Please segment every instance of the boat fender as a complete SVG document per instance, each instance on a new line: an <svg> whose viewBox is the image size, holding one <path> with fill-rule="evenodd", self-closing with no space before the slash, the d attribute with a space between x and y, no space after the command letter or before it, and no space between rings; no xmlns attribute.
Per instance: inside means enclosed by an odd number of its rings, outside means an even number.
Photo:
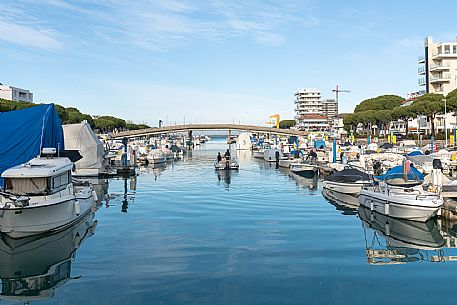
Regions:
<svg viewBox="0 0 457 305"><path fill-rule="evenodd" d="M94 201L98 201L98 197L94 189L92 192L92 193L94 200Z"/></svg>
<svg viewBox="0 0 457 305"><path fill-rule="evenodd" d="M80 205L78 200L77 199L74 203L75 213L77 215L81 214L80 213Z"/></svg>
<svg viewBox="0 0 457 305"><path fill-rule="evenodd" d="M373 200L370 200L370 210L373 211L374 209L374 205Z"/></svg>
<svg viewBox="0 0 457 305"><path fill-rule="evenodd" d="M388 222L385 224L385 228L386 236L390 236L391 235L390 228L390 224Z"/></svg>
<svg viewBox="0 0 457 305"><path fill-rule="evenodd" d="M385 212L384 210L385 214L384 212L385 215L389 215L390 211L390 206L388 202L386 202L385 207Z"/></svg>

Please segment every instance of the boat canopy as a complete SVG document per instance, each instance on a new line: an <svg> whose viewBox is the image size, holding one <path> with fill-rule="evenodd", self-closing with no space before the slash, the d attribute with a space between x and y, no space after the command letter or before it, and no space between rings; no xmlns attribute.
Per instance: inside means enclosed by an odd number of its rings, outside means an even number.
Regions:
<svg viewBox="0 0 457 305"><path fill-rule="evenodd" d="M362 180L368 181L372 178L369 177L371 176L366 173L357 169L353 168L345 168L343 170L331 175L326 177L324 180L329 181L345 183L351 183L359 181L364 181Z"/></svg>
<svg viewBox="0 0 457 305"><path fill-rule="evenodd" d="M403 168L400 164L399 166L396 166L389 170L384 174L379 176L378 176L373 177L380 180L384 180L387 178L391 179L396 178L402 178L403 176ZM424 175L415 168L410 166L410 170L407 174L407 176L408 180L412 180L417 177L419 181L423 181L424 179Z"/></svg>
<svg viewBox="0 0 457 305"><path fill-rule="evenodd" d="M412 151L405 156L413 156L424 155L422 151L420 150L414 150Z"/></svg>
<svg viewBox="0 0 457 305"><path fill-rule="evenodd" d="M65 140L65 149L78 151L82 157L82 158L75 163L76 169L100 169L104 168L104 161L105 149L103 144L94 133L87 121L83 121L82 123L76 124L63 125L64 136Z"/></svg>
<svg viewBox="0 0 457 305"><path fill-rule="evenodd" d="M17 165L25 163L40 154L42 148L56 148L57 151L62 151L64 146L64 140L61 122L56 110L54 104L44 104L29 108L0 113L0 121L2 124L0 131L0 175L7 169ZM0 177L0 183L3 184L3 179Z"/></svg>

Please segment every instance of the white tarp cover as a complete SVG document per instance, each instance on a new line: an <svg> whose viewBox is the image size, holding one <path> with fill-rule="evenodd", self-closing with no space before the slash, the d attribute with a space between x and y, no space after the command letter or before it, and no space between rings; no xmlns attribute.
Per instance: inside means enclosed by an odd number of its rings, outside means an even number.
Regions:
<svg viewBox="0 0 457 305"><path fill-rule="evenodd" d="M252 147L251 138L251 134L249 133L242 133L238 135L237 142L236 141L237 149L240 150L250 150Z"/></svg>
<svg viewBox="0 0 457 305"><path fill-rule="evenodd" d="M75 163L76 169L100 169L104 167L104 145L96 136L87 122L81 122L83 123L75 124L63 125L65 148L67 150L78 150L82 158Z"/></svg>

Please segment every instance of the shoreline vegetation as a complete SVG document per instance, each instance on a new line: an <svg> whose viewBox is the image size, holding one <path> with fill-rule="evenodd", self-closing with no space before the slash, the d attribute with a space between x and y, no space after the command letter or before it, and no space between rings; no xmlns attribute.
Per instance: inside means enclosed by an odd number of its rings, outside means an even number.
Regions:
<svg viewBox="0 0 457 305"><path fill-rule="evenodd" d="M362 135L367 135L372 134L373 125L377 127L374 134L379 136L381 131L390 130L389 126L392 121L404 121L406 125L406 137L409 137L408 121L419 116L426 117L431 126L431 136L437 136L435 125L435 118L439 115L448 114L454 112L455 117L457 114L457 88L446 95L431 93L427 93L416 98L408 100L396 95L382 95L374 98L366 99L356 106L353 113L348 114L343 118L344 127L347 132L356 131L359 127L363 130ZM385 132L381 133L385 136Z"/></svg>
<svg viewBox="0 0 457 305"><path fill-rule="evenodd" d="M123 130L135 130L149 128L149 126L145 124L135 124L129 121L119 118L111 116L94 116L82 113L77 108L71 107L64 107L55 103L56 110L63 124L75 124L85 120L89 123L92 129L97 129L104 133L116 130L122 131ZM0 99L0 112L5 112L33 107L39 105L39 104L27 102L19 102L2 99Z"/></svg>

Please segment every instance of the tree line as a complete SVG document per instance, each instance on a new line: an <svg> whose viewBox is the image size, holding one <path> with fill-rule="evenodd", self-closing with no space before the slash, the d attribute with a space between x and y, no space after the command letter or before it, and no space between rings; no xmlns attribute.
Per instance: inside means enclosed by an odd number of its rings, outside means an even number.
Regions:
<svg viewBox="0 0 457 305"><path fill-rule="evenodd" d="M145 124L134 124L123 119L111 116L100 116L94 117L88 114L81 113L77 108L71 107L64 107L55 103L56 110L63 124L72 124L79 123L85 120L89 123L92 129L97 129L104 133L116 130L134 130L148 128L150 127ZM4 112L23 109L35 106L38 104L27 102L18 102L2 99L0 99L0 112Z"/></svg>
<svg viewBox="0 0 457 305"><path fill-rule="evenodd" d="M373 126L377 125L377 135L381 130L387 130L389 125L392 121L403 120L406 126L406 135L408 135L408 121L419 116L425 116L431 124L431 134L435 137L435 120L436 116L445 113L445 98L446 100L446 112L457 112L457 88L445 96L441 94L429 93L421 96L408 105L402 105L405 99L396 95L384 95L365 100L355 107L354 113L346 115L343 120L344 124L344 128L348 131L357 129L360 124L369 135Z"/></svg>

